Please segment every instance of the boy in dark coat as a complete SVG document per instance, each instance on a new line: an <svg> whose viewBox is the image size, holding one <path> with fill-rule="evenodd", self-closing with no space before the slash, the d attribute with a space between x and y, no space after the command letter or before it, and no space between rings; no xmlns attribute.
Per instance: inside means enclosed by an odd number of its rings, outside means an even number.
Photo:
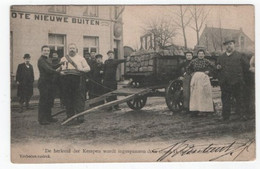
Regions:
<svg viewBox="0 0 260 169"><path fill-rule="evenodd" d="M117 85L116 76L117 66L121 63L125 62L125 59L114 59L114 52L110 50L110 51L107 52L108 58L109 59L105 61L104 66L104 79L105 93L107 93L117 89ZM116 96L112 96L107 98L107 102L111 102L112 101L117 100L117 98ZM117 105L113 107L117 110L120 110L119 106ZM112 110L112 108L109 109Z"/></svg>
<svg viewBox="0 0 260 169"><path fill-rule="evenodd" d="M29 54L25 54L24 57L23 56L25 62L18 65L18 67L16 75L16 83L18 84L18 88L17 95L19 98L20 108L20 112L24 111L23 110L23 104L25 101L26 107L28 110L29 108L29 102L33 93L33 88L34 76L33 67L30 63L30 56Z"/></svg>
<svg viewBox="0 0 260 169"><path fill-rule="evenodd" d="M93 67L92 73L93 73L92 79L91 79L93 84L92 88L93 92L93 96L94 98L103 95L104 91L103 84L103 77L104 69L104 65L102 61L102 57L104 57L100 54L98 54L94 57L96 58L96 62ZM102 101L101 101L97 103L92 105L93 106L97 106L105 103Z"/></svg>
<svg viewBox="0 0 260 169"><path fill-rule="evenodd" d="M93 97L97 97L102 95L103 94L103 90L104 90L102 86L103 77L104 65L102 61L102 57L104 57L100 54L99 54L95 56L96 58L96 63L93 68L93 81L95 81L95 85L93 85L93 93L96 95Z"/></svg>

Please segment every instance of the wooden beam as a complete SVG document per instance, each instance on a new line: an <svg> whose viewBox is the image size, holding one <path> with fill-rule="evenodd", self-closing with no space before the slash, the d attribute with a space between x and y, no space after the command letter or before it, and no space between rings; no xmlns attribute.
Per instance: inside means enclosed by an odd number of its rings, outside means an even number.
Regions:
<svg viewBox="0 0 260 169"><path fill-rule="evenodd" d="M106 98L110 96L115 95L113 92L113 91L100 96L86 101L85 104L90 105L98 102L101 101L105 100Z"/></svg>
<svg viewBox="0 0 260 169"><path fill-rule="evenodd" d="M94 111L95 111L108 108L125 102L129 101L135 98L146 94L150 92L152 90L150 89L146 89L138 93L130 95L126 97L119 100L112 101L98 106L84 111L73 116L69 118L65 121L60 124L63 125L64 125L70 121L78 117Z"/></svg>

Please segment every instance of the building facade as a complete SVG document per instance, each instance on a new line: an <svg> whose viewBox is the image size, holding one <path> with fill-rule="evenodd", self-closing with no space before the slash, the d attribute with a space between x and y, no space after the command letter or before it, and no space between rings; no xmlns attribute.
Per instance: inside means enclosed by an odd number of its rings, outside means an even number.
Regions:
<svg viewBox="0 0 260 169"><path fill-rule="evenodd" d="M79 54L83 56L87 53L95 52L103 55L103 60L107 60L107 51L112 50L115 52L116 58L123 58L124 53L123 50L123 30L122 13L125 7L119 6L57 6L53 5L51 6L12 6L10 12L10 30L11 76L15 76L17 67L19 63L23 62L23 55L28 52L31 56L31 63L34 67L34 71L36 79L39 77L39 72L37 66L37 61L41 54L41 46L45 45L49 45L52 53L53 50L57 50L59 57L62 57L68 53L67 48L68 44L73 43L77 45ZM123 71L123 65L118 70L118 80L121 76L121 72Z"/></svg>
<svg viewBox="0 0 260 169"><path fill-rule="evenodd" d="M231 38L235 40L236 41L235 45L237 50L243 52L254 52L254 41L249 38L243 31L242 28L238 29L228 29L211 27L205 26L205 27L200 37L199 41L199 45L202 46L203 46L210 52L221 51L222 53L225 49L223 45L223 41L224 42L226 38Z"/></svg>

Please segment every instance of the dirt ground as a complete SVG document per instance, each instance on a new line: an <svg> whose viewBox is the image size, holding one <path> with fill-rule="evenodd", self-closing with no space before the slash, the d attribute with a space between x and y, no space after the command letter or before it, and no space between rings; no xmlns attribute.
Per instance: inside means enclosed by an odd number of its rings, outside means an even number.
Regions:
<svg viewBox="0 0 260 169"><path fill-rule="evenodd" d="M168 110L163 97L156 97L148 98L146 106L141 111L132 111L125 103L120 105L123 110L111 112L101 111L89 114L85 116L85 122L79 125L71 126L61 126L60 124L65 117L65 113L58 116L59 122L44 126L39 125L37 121L37 105L33 106L34 110L29 110L22 113L18 113L18 107L12 107L11 118L11 142L14 144L21 144L33 142L37 140L44 143L53 142L61 142L71 144L72 140L75 143L83 141L89 144L116 144L148 142L166 142L170 140L185 139L208 139L213 140L217 138L228 137L236 139L242 138L246 136L254 137L255 133L255 120L251 119L247 121L235 120L238 118L236 114L233 114L230 122L226 123L217 121L220 117L221 105L219 97L220 97L220 93L219 89L214 89L213 95L216 108L216 113L212 113L205 117L191 117L191 115L179 113L174 114ZM59 104L55 104L53 111L54 113L60 110Z"/></svg>

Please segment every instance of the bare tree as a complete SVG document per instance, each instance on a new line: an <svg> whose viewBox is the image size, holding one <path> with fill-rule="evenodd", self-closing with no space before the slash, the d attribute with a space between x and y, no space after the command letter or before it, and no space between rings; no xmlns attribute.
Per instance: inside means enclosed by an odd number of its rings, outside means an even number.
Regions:
<svg viewBox="0 0 260 169"><path fill-rule="evenodd" d="M199 34L202 27L206 21L207 18L209 14L210 10L207 11L203 8L205 7L196 6L196 5L194 6L190 8L189 7L190 13L191 15L195 25L194 26L190 26L195 32L196 30L197 40L197 45L199 45Z"/></svg>
<svg viewBox="0 0 260 169"><path fill-rule="evenodd" d="M185 49L187 49L187 43L186 32L186 28L190 23L191 19L192 21L192 16L188 16L188 12L189 8L187 7L183 7L181 4L179 7L179 10L176 10L174 13L176 19L173 19L174 24L175 22L176 27L182 30L182 32L184 43Z"/></svg>
<svg viewBox="0 0 260 169"><path fill-rule="evenodd" d="M168 21L163 18L153 18L147 22L145 27L144 28L145 33L148 34L152 34L154 37L154 42L159 48L163 48L168 45L172 44L172 40L176 35L176 28Z"/></svg>

